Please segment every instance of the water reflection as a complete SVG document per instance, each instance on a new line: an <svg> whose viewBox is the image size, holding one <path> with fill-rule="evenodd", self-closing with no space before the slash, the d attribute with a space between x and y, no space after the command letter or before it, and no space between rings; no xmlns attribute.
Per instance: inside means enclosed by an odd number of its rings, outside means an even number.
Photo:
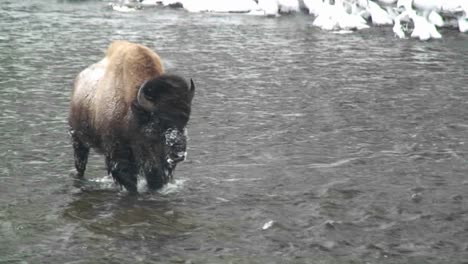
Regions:
<svg viewBox="0 0 468 264"><path fill-rule="evenodd" d="M73 201L64 208L63 217L73 222L78 223L89 231L97 235L103 235L117 239L158 239L161 237L171 237L182 235L196 227L194 223L186 213L180 211L166 198L162 197L136 196L131 196L124 193L112 191L85 191L74 195Z"/></svg>

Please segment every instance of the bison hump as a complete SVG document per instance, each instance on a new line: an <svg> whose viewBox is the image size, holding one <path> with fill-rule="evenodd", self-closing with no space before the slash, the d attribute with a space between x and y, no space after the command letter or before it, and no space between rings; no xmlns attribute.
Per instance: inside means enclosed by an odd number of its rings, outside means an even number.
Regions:
<svg viewBox="0 0 468 264"><path fill-rule="evenodd" d="M106 74L107 81L113 82L115 84L114 88L124 97L124 101L129 105L136 99L138 89L145 81L159 76L164 73L163 65L158 55L150 49L142 45L125 41L115 41L109 45L106 55L108 62Z"/></svg>
<svg viewBox="0 0 468 264"><path fill-rule="evenodd" d="M125 77L130 81L133 79L142 79L147 80L162 75L164 72L163 66L160 58L157 54L148 48L142 45L133 43L126 41L114 41L109 47L107 53L107 57L109 61L110 70L114 70L117 73L123 73Z"/></svg>

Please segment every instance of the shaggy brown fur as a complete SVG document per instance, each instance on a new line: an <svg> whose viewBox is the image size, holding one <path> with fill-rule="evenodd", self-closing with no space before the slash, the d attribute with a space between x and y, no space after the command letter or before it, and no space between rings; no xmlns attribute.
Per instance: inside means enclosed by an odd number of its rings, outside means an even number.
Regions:
<svg viewBox="0 0 468 264"><path fill-rule="evenodd" d="M124 41L115 41L109 46L105 58L82 71L75 80L71 101L69 119L70 128L75 152L75 164L78 176L82 177L85 170L89 148L93 148L106 156L106 163L109 171L117 182L131 191L136 191L136 176L137 172L144 173L150 186L150 181L157 181L150 187L158 188L167 182L164 170L173 170L176 165L170 166L164 163L170 151L164 144L164 133L169 129L176 129L181 133L188 121L194 90L193 81L190 89L182 78L172 75L165 75L162 63L158 55L145 46ZM144 153L145 157L137 156Z"/></svg>

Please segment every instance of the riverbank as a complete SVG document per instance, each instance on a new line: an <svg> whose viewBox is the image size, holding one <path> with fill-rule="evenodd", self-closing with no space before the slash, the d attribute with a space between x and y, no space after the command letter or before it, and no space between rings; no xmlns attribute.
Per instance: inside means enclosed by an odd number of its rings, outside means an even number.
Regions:
<svg viewBox="0 0 468 264"><path fill-rule="evenodd" d="M438 30L443 27L453 27L464 33L468 31L468 1L458 0L378 0L374 1L368 0L336 0L332 1L314 0L246 0L232 1L226 0L222 1L218 0L166 0L162 1L150 0L125 0L108 4L116 11L129 12L151 7L159 7L182 8L190 12L223 13L231 13L262 16L277 17L283 15L300 13L314 17L313 25L328 31L338 31L342 33L349 33L375 26L391 26L395 36L399 38L417 38L421 40L438 39L443 37Z"/></svg>

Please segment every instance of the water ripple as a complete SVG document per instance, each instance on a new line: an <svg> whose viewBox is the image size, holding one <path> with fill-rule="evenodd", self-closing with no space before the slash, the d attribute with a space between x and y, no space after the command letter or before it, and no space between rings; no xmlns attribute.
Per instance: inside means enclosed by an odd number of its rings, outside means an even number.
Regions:
<svg viewBox="0 0 468 264"><path fill-rule="evenodd" d="M249 16L192 14L181 11L159 9L123 14L112 12L103 1L32 1L27 2L9 1L0 6L1 25L0 48L0 180L0 243L0 262L22 260L32 263L108 263L110 259L120 262L196 262L206 263L249 262L254 257L261 263L338 263L461 263L466 260L468 211L466 207L468 120L468 93L465 88L467 61L466 37L451 31L444 32L444 41L422 43L393 39L386 28L374 28L355 34L339 35L322 32L312 27L310 17L296 16L273 19ZM101 58L108 43L116 39L127 39L144 44L157 51L165 59L168 70L194 79L197 87L189 129L189 159L176 170L176 182L158 193L145 193L133 199L120 190L105 173L103 158L92 152L86 174L87 182L79 184L68 176L73 170L73 156L66 122L73 79L80 70ZM271 221L272 225L262 230L262 226Z"/></svg>

